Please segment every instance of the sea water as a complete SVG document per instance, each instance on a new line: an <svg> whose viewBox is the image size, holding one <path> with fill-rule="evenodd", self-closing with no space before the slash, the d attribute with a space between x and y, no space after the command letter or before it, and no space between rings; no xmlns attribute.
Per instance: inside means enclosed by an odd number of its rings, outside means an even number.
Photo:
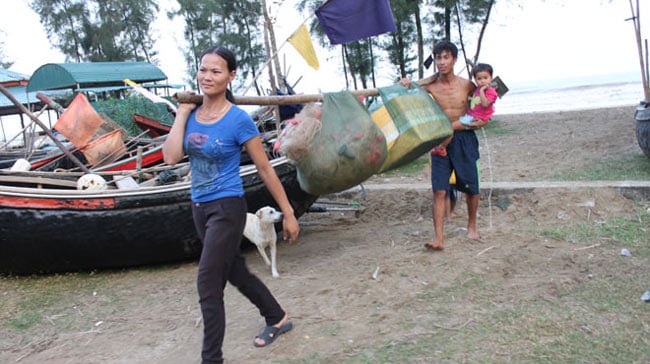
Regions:
<svg viewBox="0 0 650 364"><path fill-rule="evenodd" d="M625 106L630 106L633 114L635 108L644 97L640 73L622 73L616 74L593 76L518 82L517 80L503 80L509 90L502 98L497 100L495 107L495 115L504 114L516 114L534 112L544 112L578 110Z"/></svg>

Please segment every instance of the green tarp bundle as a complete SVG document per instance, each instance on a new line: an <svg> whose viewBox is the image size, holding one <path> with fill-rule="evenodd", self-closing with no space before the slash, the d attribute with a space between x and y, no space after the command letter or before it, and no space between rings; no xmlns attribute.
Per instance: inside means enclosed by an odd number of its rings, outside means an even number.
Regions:
<svg viewBox="0 0 650 364"><path fill-rule="evenodd" d="M303 190L314 195L322 195L342 191L357 185L376 173L385 161L387 152L385 138L380 129L376 126L366 108L348 90L335 93L326 93L323 100L321 118L321 129L314 136L310 144L308 152L296 162L298 182Z"/></svg>
<svg viewBox="0 0 650 364"><path fill-rule="evenodd" d="M404 165L418 158L453 134L453 130L449 119L432 97L417 84L412 83L410 89L398 84L378 89L382 103L372 108L372 116L374 121L386 135L388 142L387 157L378 172L384 172Z"/></svg>

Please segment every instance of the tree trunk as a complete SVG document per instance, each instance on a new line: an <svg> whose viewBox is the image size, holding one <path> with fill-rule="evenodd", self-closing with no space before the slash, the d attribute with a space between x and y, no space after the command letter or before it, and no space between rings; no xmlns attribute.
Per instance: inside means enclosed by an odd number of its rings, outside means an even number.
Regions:
<svg viewBox="0 0 650 364"><path fill-rule="evenodd" d="M271 54L274 55L273 61L275 72L277 76L276 81L276 85L284 92L286 92L286 85L284 84L284 80L283 73L281 69L279 59L277 56L277 50L276 39L272 22L270 18L266 4L266 0L263 0L263 11L266 27L267 31L268 29L269 37Z"/></svg>
<svg viewBox="0 0 650 364"><path fill-rule="evenodd" d="M476 49L476 52L473 58L473 62L476 63L478 60L480 52L483 37L485 33L486 28L488 24L491 11L494 5L494 0L490 0L486 13L486 15L482 23L481 31L480 32Z"/></svg>
<svg viewBox="0 0 650 364"><path fill-rule="evenodd" d="M417 37L418 40L417 45L418 69L418 78L421 79L424 77L424 69L423 65L424 61L423 38L423 33L420 15L419 4L415 8L415 14L414 12Z"/></svg>

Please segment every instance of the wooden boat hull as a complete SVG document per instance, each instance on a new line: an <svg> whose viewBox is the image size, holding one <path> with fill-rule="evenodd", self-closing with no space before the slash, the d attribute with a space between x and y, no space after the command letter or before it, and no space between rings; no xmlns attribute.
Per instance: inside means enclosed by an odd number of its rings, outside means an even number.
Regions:
<svg viewBox="0 0 650 364"><path fill-rule="evenodd" d="M0 273L17 275L128 267L141 265L164 263L195 259L201 254L201 244L196 235L192 219L189 182L184 182L166 186L146 187L128 190L114 190L91 192L72 190L41 189L17 187L0 187ZM285 160L274 165L298 217L306 212L317 197L302 191L297 182L295 168ZM276 204L253 169L247 173L242 172L248 211L255 211L261 206Z"/></svg>
<svg viewBox="0 0 650 364"><path fill-rule="evenodd" d="M158 137L163 136L168 134L172 127L163 124L158 121L139 114L134 114L133 117L134 122L140 129L149 133L153 137Z"/></svg>

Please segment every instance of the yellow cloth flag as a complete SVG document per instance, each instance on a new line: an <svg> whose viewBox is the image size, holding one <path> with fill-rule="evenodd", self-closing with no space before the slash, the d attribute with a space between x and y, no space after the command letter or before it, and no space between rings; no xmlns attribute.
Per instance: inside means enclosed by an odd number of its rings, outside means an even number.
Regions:
<svg viewBox="0 0 650 364"><path fill-rule="evenodd" d="M288 40L306 61L308 65L317 70L319 69L319 63L312 43L310 37L308 30L305 24L302 24L299 29L295 32L291 36Z"/></svg>

